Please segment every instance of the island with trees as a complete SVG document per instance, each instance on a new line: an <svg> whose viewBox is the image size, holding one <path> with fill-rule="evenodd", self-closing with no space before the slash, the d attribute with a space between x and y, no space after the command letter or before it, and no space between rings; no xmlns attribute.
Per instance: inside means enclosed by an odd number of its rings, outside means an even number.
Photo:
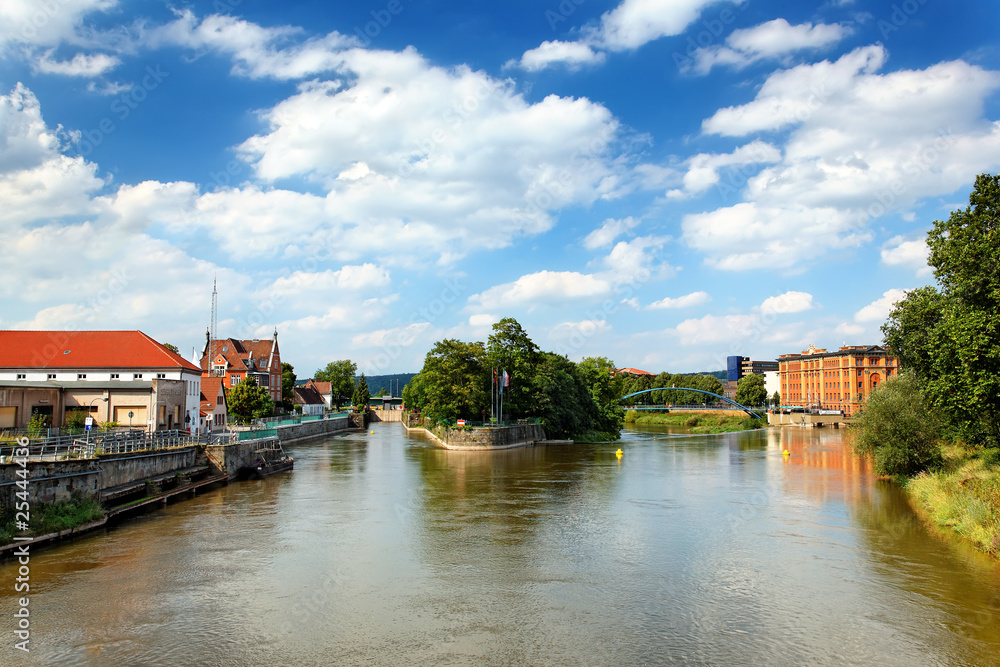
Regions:
<svg viewBox="0 0 1000 667"><path fill-rule="evenodd" d="M536 419L550 439L570 439L580 442L602 442L619 439L625 413L617 402L622 395L620 381L614 377L615 363L603 357L590 357L574 363L562 355L540 350L514 318L505 318L494 324L487 342L470 342L448 339L437 342L426 356L423 368L403 389L403 400L408 409L419 411L427 426L456 426L460 419L472 423L498 423ZM503 384L502 415L496 387Z"/></svg>

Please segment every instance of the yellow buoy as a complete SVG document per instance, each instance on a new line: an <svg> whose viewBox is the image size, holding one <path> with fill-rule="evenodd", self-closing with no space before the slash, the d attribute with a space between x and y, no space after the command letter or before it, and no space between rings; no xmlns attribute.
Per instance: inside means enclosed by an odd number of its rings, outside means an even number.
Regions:
<svg viewBox="0 0 1000 667"><path fill-rule="evenodd" d="M789 454L788 450L784 450L782 455L786 457L790 455Z"/></svg>
<svg viewBox="0 0 1000 667"><path fill-rule="evenodd" d="M616 456L620 458L623 454L623 450L619 448L616 452Z"/></svg>
<svg viewBox="0 0 1000 667"><path fill-rule="evenodd" d="M374 434L374 430L372 430L371 429L370 434Z"/></svg>

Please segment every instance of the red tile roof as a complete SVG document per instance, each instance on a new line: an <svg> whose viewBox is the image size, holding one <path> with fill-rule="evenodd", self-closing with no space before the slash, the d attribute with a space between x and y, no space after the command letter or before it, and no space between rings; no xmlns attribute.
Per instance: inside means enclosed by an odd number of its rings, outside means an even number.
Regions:
<svg viewBox="0 0 1000 667"><path fill-rule="evenodd" d="M127 369L181 369L199 372L199 368L179 355L171 351L141 331L24 331L8 330L0 332L0 368L27 368L62 369L90 368Z"/></svg>
<svg viewBox="0 0 1000 667"><path fill-rule="evenodd" d="M314 389L322 395L328 395L332 392L332 387L330 382L318 382L311 379L307 381L305 386L310 387Z"/></svg>
<svg viewBox="0 0 1000 667"><path fill-rule="evenodd" d="M617 369L616 373L622 373L635 376L655 376L655 374L653 373L633 368L620 368L622 369Z"/></svg>
<svg viewBox="0 0 1000 667"><path fill-rule="evenodd" d="M229 364L229 371L241 371L248 370L248 361L252 358L256 364L256 370L269 370L268 365L274 344L273 339L261 340L238 340L229 338L212 340L210 351L213 359L221 354ZM209 368L209 355L204 352L201 359L201 369L207 372Z"/></svg>
<svg viewBox="0 0 1000 667"><path fill-rule="evenodd" d="M294 387L293 392L297 402L302 405L315 405L326 404L318 391L314 387L307 384L307 385Z"/></svg>

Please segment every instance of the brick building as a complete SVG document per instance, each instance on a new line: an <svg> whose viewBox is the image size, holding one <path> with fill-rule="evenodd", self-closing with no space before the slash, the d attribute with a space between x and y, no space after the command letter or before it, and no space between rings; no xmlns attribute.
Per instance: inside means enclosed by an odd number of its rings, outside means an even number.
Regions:
<svg viewBox="0 0 1000 667"><path fill-rule="evenodd" d="M781 355L778 360L782 402L788 405L797 405L844 411L847 416L858 412L872 390L884 381L899 373L898 362L884 347L863 345L859 346L844 346L833 352L811 346L801 353Z"/></svg>
<svg viewBox="0 0 1000 667"><path fill-rule="evenodd" d="M267 388L275 405L282 400L282 376L280 354L276 329L272 339L237 340L232 338L212 340L206 331L206 344L201 357L200 364L203 377L223 377L223 383L227 390L239 384L245 377L250 376L255 378L259 386Z"/></svg>

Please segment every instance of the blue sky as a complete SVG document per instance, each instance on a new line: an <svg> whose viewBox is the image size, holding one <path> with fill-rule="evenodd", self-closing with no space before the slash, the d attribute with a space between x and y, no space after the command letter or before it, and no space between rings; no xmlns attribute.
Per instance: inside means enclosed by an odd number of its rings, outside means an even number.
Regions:
<svg viewBox="0 0 1000 667"><path fill-rule="evenodd" d="M266 337L277 327L283 356L303 377L332 359L351 358L367 373L418 371L431 344L445 337L484 341L494 321L515 316L540 347L578 358L604 354L621 366L675 372L721 369L730 353L764 359L806 348L881 342L880 324L903 291L932 282L923 239L932 222L965 205L976 174L996 171L1000 162L1000 20L977 1L821 2L653 0L475 3L411 0L360 2L222 0L176 3L111 0L4 0L0 15L0 237L6 249L0 327L48 329L137 328L188 353L205 342L213 280L218 279L220 336Z"/></svg>

